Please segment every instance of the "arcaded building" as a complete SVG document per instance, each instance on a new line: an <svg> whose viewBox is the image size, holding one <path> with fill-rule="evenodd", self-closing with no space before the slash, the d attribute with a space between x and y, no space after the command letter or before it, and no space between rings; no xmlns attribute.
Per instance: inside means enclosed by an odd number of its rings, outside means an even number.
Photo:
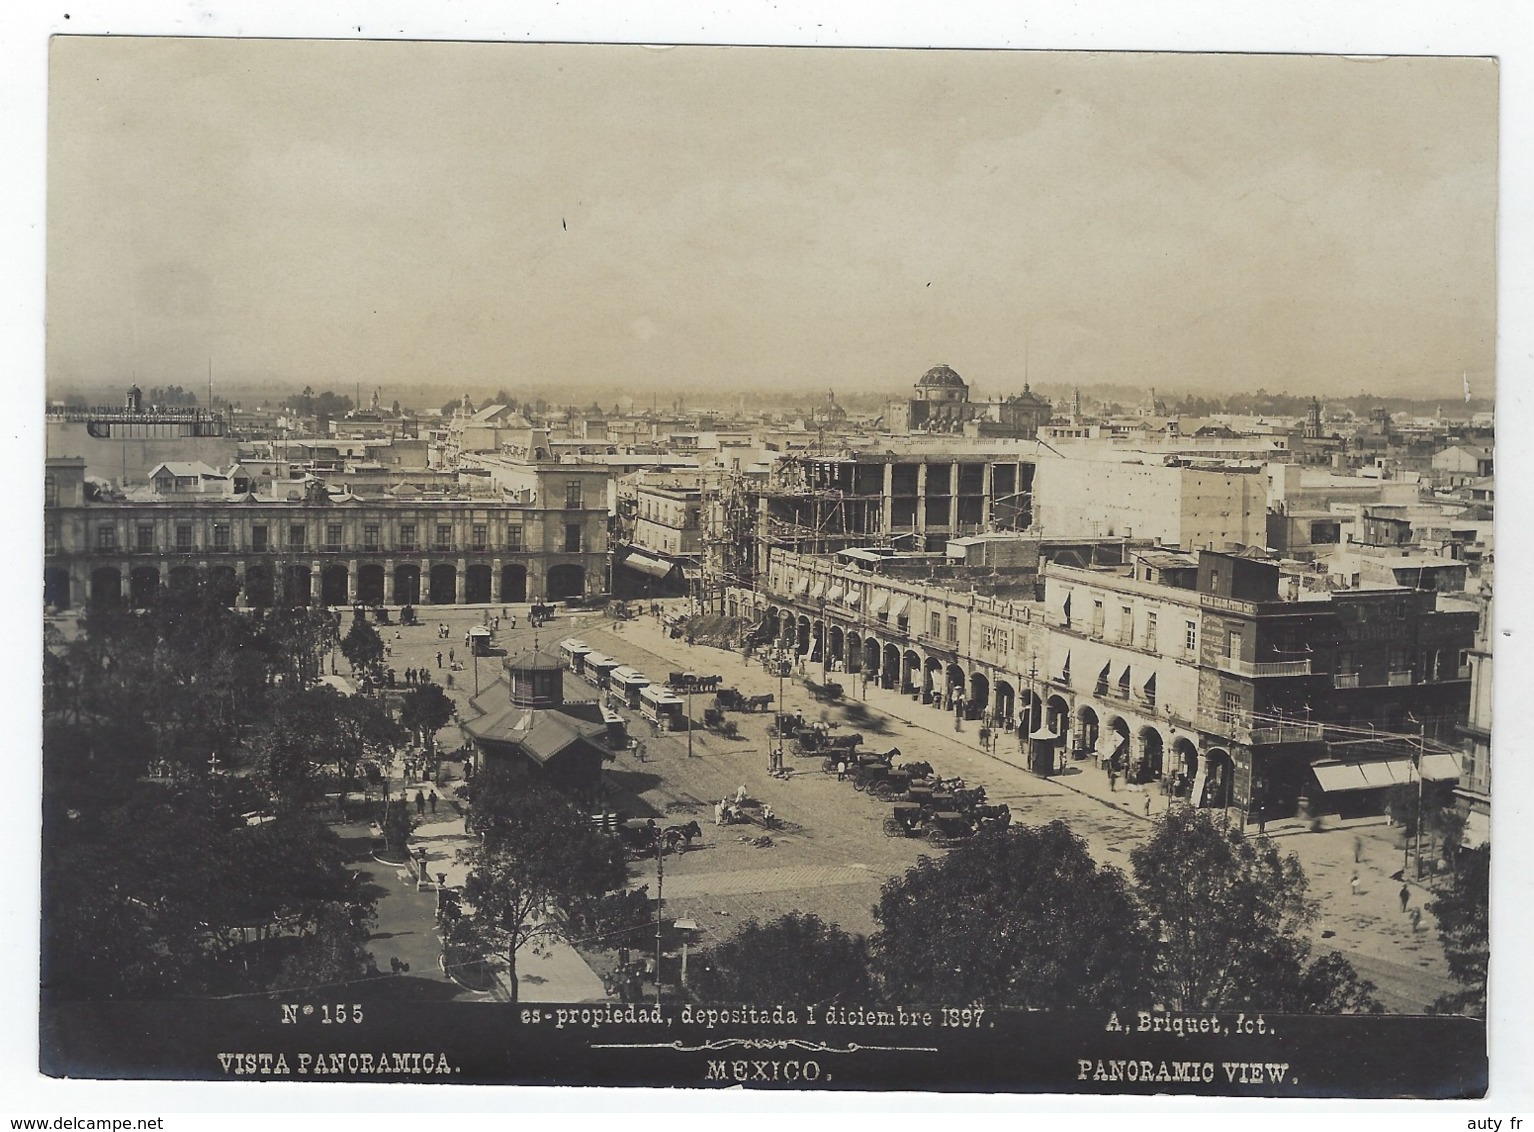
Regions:
<svg viewBox="0 0 1534 1132"><path fill-rule="evenodd" d="M156 491L125 497L86 479L83 458L49 458L45 473L45 604L60 609L119 599L144 607L160 589L205 577L231 585L239 605L474 604L560 599L606 590L607 530L606 491L587 484L593 470L551 463L525 465L521 491L486 485L481 491L435 496L407 486L380 498L329 491L319 480L296 481L268 494Z"/></svg>

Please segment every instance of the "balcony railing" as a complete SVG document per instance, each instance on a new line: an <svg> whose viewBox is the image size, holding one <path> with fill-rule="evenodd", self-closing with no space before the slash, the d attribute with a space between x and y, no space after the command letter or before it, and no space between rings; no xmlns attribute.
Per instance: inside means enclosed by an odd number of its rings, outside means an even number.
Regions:
<svg viewBox="0 0 1534 1132"><path fill-rule="evenodd" d="M1216 659L1217 668L1225 672L1252 678L1308 676L1312 674L1311 661L1307 659L1294 661L1252 662L1236 657L1223 656Z"/></svg>
<svg viewBox="0 0 1534 1132"><path fill-rule="evenodd" d="M1318 742L1324 738L1324 726L1318 723L1298 722L1264 723L1256 727L1248 714L1236 712L1200 713L1198 723L1202 729L1231 737L1251 745L1267 745L1285 743Z"/></svg>
<svg viewBox="0 0 1534 1132"><path fill-rule="evenodd" d="M1360 688L1360 673L1355 672L1338 672L1333 674L1333 687L1340 689Z"/></svg>
<svg viewBox="0 0 1534 1132"><path fill-rule="evenodd" d="M1413 682L1412 673L1410 670L1398 671L1390 671L1387 675L1387 686L1410 686Z"/></svg>
<svg viewBox="0 0 1534 1132"><path fill-rule="evenodd" d="M1468 663L1457 667L1457 679L1469 679L1471 676L1471 667Z"/></svg>

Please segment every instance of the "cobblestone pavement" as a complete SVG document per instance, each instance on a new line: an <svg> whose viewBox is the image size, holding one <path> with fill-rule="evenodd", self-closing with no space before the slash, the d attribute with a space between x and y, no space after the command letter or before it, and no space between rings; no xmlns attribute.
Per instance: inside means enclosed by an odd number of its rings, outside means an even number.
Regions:
<svg viewBox="0 0 1534 1132"><path fill-rule="evenodd" d="M883 882L937 851L922 841L886 837L881 826L888 807L821 772L819 758L786 757L789 778L768 775L770 715L730 714L741 734L735 741L695 729L690 757L685 733L654 736L636 713L627 712L631 734L646 741L645 761L623 752L607 770L617 806L631 813L678 821L697 820L706 832L692 850L666 859L664 891L668 914L689 915L715 940L749 917L765 919L790 911L810 911L851 931L869 933L876 927L871 911ZM983 752L973 722L955 733L951 715L874 686L865 692L873 723L846 724L847 708L817 705L800 685L788 681L780 707L864 733L866 750L898 746L906 759L928 759L942 774L987 787L988 800L1010 804L1016 821L1038 824L1062 819L1083 839L1096 859L1128 871L1130 851L1149 835L1144 793L1137 789L1109 790L1105 775L1087 763L1072 764L1063 775L1044 780L1022 769L1015 747ZM1431 917L1424 910L1417 930L1400 908L1400 832L1368 818L1315 832L1297 822L1269 823L1267 834L1300 857L1321 908L1317 944L1342 951L1377 987L1388 1010L1415 1013L1452 986ZM735 654L668 638L651 617L617 624L600 615L561 612L537 634L547 648L572 635L660 680L676 668L723 676L723 684L751 694L779 691L779 681ZM396 669L425 664L441 682L446 672L433 667L438 646L461 657L464 630L504 608L485 610L421 608L422 625L391 641ZM713 826L713 803L743 787L754 801L769 803L786 824L765 848L750 843L761 827ZM514 651L533 642L524 607L512 607L521 622L514 632L505 620L496 644ZM472 671L455 673L454 701L462 704L473 689ZM634 884L654 884L655 862L636 862ZM499 658L479 661L482 687L498 675ZM1430 894L1413 882L1408 899L1420 911ZM448 641L434 638L439 620L451 626ZM698 720L711 698L698 696L692 710ZM1150 817L1160 813L1165 799L1151 794ZM1349 882L1356 867L1361 882L1356 896ZM440 741L457 746L451 727Z"/></svg>

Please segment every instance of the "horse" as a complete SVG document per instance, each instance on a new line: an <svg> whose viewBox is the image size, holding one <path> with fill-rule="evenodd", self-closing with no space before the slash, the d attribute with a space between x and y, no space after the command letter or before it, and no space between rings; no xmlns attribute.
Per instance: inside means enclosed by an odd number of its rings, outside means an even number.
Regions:
<svg viewBox="0 0 1534 1132"><path fill-rule="evenodd" d="M662 831L661 836L665 841L668 850L675 851L680 843L684 850L690 849L692 840L697 837L701 836L702 830L699 824L695 819L685 824L679 824L668 826Z"/></svg>

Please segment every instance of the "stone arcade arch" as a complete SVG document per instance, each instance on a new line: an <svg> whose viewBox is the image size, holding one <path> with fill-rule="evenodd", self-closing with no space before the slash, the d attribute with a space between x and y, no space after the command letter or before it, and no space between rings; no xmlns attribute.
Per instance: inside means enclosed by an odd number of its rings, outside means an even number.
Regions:
<svg viewBox="0 0 1534 1132"><path fill-rule="evenodd" d="M1057 734L1064 736L1070 731L1070 711L1068 702L1060 695L1050 695L1045 704L1045 717L1048 727Z"/></svg>
<svg viewBox="0 0 1534 1132"><path fill-rule="evenodd" d="M46 567L44 573L43 601L45 605L61 610L70 608L70 579L68 571L58 567Z"/></svg>
<svg viewBox="0 0 1534 1132"><path fill-rule="evenodd" d="M920 655L914 650L906 650L901 657L900 676L901 674L900 691L905 694L915 695L921 691L923 683L923 670Z"/></svg>
<svg viewBox="0 0 1534 1132"><path fill-rule="evenodd" d="M90 580L89 603L99 605L117 604L122 598L122 580L120 571L114 567L101 567L92 571Z"/></svg>
<svg viewBox="0 0 1534 1132"><path fill-rule="evenodd" d="M819 663L824 655L824 649L826 641L825 624L821 621L817 620L812 622L810 636L810 648L806 658L808 663Z"/></svg>
<svg viewBox="0 0 1534 1132"><path fill-rule="evenodd" d="M1138 746L1135 756L1135 770L1132 781L1143 783L1159 780L1164 773L1164 739L1156 728L1148 725L1141 728L1138 735Z"/></svg>
<svg viewBox="0 0 1534 1132"><path fill-rule="evenodd" d="M1017 726L1019 731L1031 735L1043 720L1043 704L1039 696L1031 689L1024 689L1018 698Z"/></svg>
<svg viewBox="0 0 1534 1132"><path fill-rule="evenodd" d="M1127 771L1131 752L1131 733L1129 725L1123 718L1115 715L1107 720L1106 733L1103 737L1106 741L1098 746L1110 767L1119 772Z"/></svg>
<svg viewBox="0 0 1534 1132"><path fill-rule="evenodd" d="M1200 795L1190 799L1194 804L1212 808L1223 808L1230 805L1234 775L1234 761L1229 751L1216 747L1205 751L1205 768L1204 779Z"/></svg>
<svg viewBox="0 0 1534 1132"><path fill-rule="evenodd" d="M312 600L312 571L309 566L289 565L286 571L284 596L287 604L293 606L308 606Z"/></svg>
<svg viewBox="0 0 1534 1132"><path fill-rule="evenodd" d="M1090 706L1084 705L1077 711L1077 749L1090 756L1097 754L1100 748L1100 723L1096 711Z"/></svg>
<svg viewBox="0 0 1534 1132"><path fill-rule="evenodd" d="M245 593L248 604L257 608L268 608L275 604L275 575L271 566L264 564L257 564L245 568Z"/></svg>
<svg viewBox="0 0 1534 1132"><path fill-rule="evenodd" d="M380 605L385 603L385 567L377 564L367 564L359 567L356 588L356 601L365 605Z"/></svg>
<svg viewBox="0 0 1534 1132"><path fill-rule="evenodd" d="M943 693L943 663L939 657L927 657L923 665L922 684L922 703L933 703L940 699Z"/></svg>
<svg viewBox="0 0 1534 1132"><path fill-rule="evenodd" d="M1187 798L1191 792L1192 785L1198 773L1199 757L1195 744L1187 737L1180 737L1173 741L1168 773L1173 784L1173 793L1180 797Z"/></svg>
<svg viewBox="0 0 1534 1132"><path fill-rule="evenodd" d="M883 687L889 687L885 680L886 675L883 664L888 650L882 648L878 640L872 636L864 638L862 646L863 652L863 669Z"/></svg>
<svg viewBox="0 0 1534 1132"><path fill-rule="evenodd" d="M465 587L464 600L466 604L489 604L492 600L492 572L489 564L475 563L467 567L465 575Z"/></svg>
<svg viewBox="0 0 1534 1132"><path fill-rule="evenodd" d="M158 568L146 566L139 566L132 568L129 579L130 601L133 608L145 608L152 604L158 595L160 583L160 574Z"/></svg>
<svg viewBox="0 0 1534 1132"><path fill-rule="evenodd" d="M577 564L563 563L550 568L547 573L545 590L548 601L553 601L582 596L585 591L585 570Z"/></svg>
<svg viewBox="0 0 1534 1132"><path fill-rule="evenodd" d="M1015 724L1016 702L1016 692L1009 680L999 679L995 682L992 709L993 717L1001 727L1012 728Z"/></svg>
<svg viewBox="0 0 1534 1132"><path fill-rule="evenodd" d="M168 588L171 593L181 595L188 595L197 588L198 580L198 570L194 566L182 564L172 567L168 573Z"/></svg>
<svg viewBox="0 0 1534 1132"><path fill-rule="evenodd" d="M862 671L864 657L862 647L862 638L856 631L846 631L844 643L846 672L851 673L857 673Z"/></svg>
<svg viewBox="0 0 1534 1132"><path fill-rule="evenodd" d="M972 719L982 718L988 711L990 704L990 681L982 672L976 671L970 675L968 698L968 717Z"/></svg>
<svg viewBox="0 0 1534 1132"><path fill-rule="evenodd" d="M843 629L839 626L832 624L829 629L829 651L828 658L833 664L839 661L845 663L845 635Z"/></svg>
<svg viewBox="0 0 1534 1132"><path fill-rule="evenodd" d="M428 599L432 605L456 604L457 592L457 568L451 564L439 563L430 567Z"/></svg>
<svg viewBox="0 0 1534 1132"><path fill-rule="evenodd" d="M527 600L527 569L525 565L515 563L502 566L500 582L500 601L504 603L519 603Z"/></svg>
<svg viewBox="0 0 1534 1132"><path fill-rule="evenodd" d="M324 568L321 575L321 604L328 606L340 606L348 603L348 585L349 579L347 567L341 565L331 565Z"/></svg>
<svg viewBox="0 0 1534 1132"><path fill-rule="evenodd" d="M238 603L240 592L240 583L234 567L229 565L217 565L210 568L208 575L208 584L212 595L220 604L233 607Z"/></svg>
<svg viewBox="0 0 1534 1132"><path fill-rule="evenodd" d="M402 564L395 567L393 582L394 603L398 605L415 605L421 602L421 576L419 567L413 564Z"/></svg>

